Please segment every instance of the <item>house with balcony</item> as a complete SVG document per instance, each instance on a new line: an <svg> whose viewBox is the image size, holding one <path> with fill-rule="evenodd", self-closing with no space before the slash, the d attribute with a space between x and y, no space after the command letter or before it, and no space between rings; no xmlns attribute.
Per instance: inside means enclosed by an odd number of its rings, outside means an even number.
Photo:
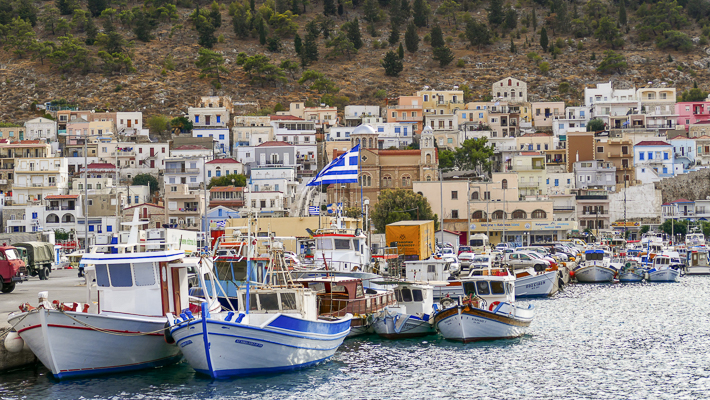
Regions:
<svg viewBox="0 0 710 400"><path fill-rule="evenodd" d="M245 146L258 146L259 144L274 140L274 126L271 125L271 118L268 116L235 116L232 129L233 154L237 154L238 147Z"/></svg>
<svg viewBox="0 0 710 400"><path fill-rule="evenodd" d="M250 198L244 209L240 210L241 217L245 217L248 212L252 212L260 217L286 217L289 213L284 193L277 191L252 191L247 195L244 196Z"/></svg>
<svg viewBox="0 0 710 400"><path fill-rule="evenodd" d="M608 191L604 189L592 188L585 189L576 189L575 192L577 216L580 231L588 229L592 230L609 229L610 225L609 200Z"/></svg>
<svg viewBox="0 0 710 400"><path fill-rule="evenodd" d="M661 209L661 222L664 222L669 219L677 220L696 220L695 206L695 202L685 199L678 199L674 201L662 204Z"/></svg>
<svg viewBox="0 0 710 400"><path fill-rule="evenodd" d="M576 200L574 192L575 186L575 177L574 173L552 173L548 171L546 183L548 196L553 203L553 219L556 221L576 221Z"/></svg>
<svg viewBox="0 0 710 400"><path fill-rule="evenodd" d="M296 173L293 168L285 166L280 167L275 165L270 166L252 168L251 172L250 183L252 189L256 192L260 191L265 192L278 192L283 193L283 198L284 206L288 208L295 199L296 191L298 184Z"/></svg>
<svg viewBox="0 0 710 400"><path fill-rule="evenodd" d="M676 112L676 89L667 87L657 88L646 87L637 89L637 98L640 102L641 107L641 111L645 116L645 128L659 132L659 134L665 134L667 131L676 129L677 121L679 116Z"/></svg>
<svg viewBox="0 0 710 400"><path fill-rule="evenodd" d="M461 110L457 114L459 118L458 125L467 124L470 126L483 125L487 125L488 121L488 107L493 103L485 102L470 102L465 104L465 108Z"/></svg>
<svg viewBox="0 0 710 400"><path fill-rule="evenodd" d="M315 143L309 144L292 144L281 141L265 142L255 148L255 163L250 164L250 168L257 167L279 167L294 168L299 178L316 176L317 170L317 146Z"/></svg>
<svg viewBox="0 0 710 400"><path fill-rule="evenodd" d="M685 126L684 127L687 133L690 126L702 121L710 121L710 101L701 101L697 102L679 102L675 104L675 112L678 116L677 121L677 127Z"/></svg>
<svg viewBox="0 0 710 400"><path fill-rule="evenodd" d="M696 139L688 138L681 136L676 136L676 137L666 141L672 145L675 156L676 165L681 163L685 171L692 169L696 164L696 156L697 152L696 143L697 143Z"/></svg>
<svg viewBox="0 0 710 400"><path fill-rule="evenodd" d="M23 158L16 161L14 169L14 176L12 196L12 205L28 205L41 202L47 195L58 195L66 193L68 186L68 176L67 161L63 158Z"/></svg>
<svg viewBox="0 0 710 400"><path fill-rule="evenodd" d="M280 141L295 145L316 145L316 126L314 122L310 121L290 115L270 115L270 122L273 128L275 141Z"/></svg>
<svg viewBox="0 0 710 400"><path fill-rule="evenodd" d="M53 151L57 152L59 148L57 127L57 121L42 117L38 117L26 121L24 125L25 129L25 139L30 140L40 140L50 144L54 145Z"/></svg>
<svg viewBox="0 0 710 400"><path fill-rule="evenodd" d="M362 105L349 105L344 107L344 113L345 127L356 127L362 124L364 118L380 118L380 106Z"/></svg>
<svg viewBox="0 0 710 400"><path fill-rule="evenodd" d="M232 158L219 158L210 161L206 163L207 179L208 183L213 178L215 178L232 174L244 174L244 165L238 161Z"/></svg>
<svg viewBox="0 0 710 400"><path fill-rule="evenodd" d="M532 102L531 107L533 113L532 118L533 127L538 131L553 132L553 125L560 119L565 118L565 107L564 102Z"/></svg>
<svg viewBox="0 0 710 400"><path fill-rule="evenodd" d="M616 185L624 186L627 181L629 186L635 184L634 151L634 147L631 139L622 138L600 137L595 137L595 159L604 163L610 163L615 167L616 171L614 181Z"/></svg>
<svg viewBox="0 0 710 400"><path fill-rule="evenodd" d="M379 134L378 143L378 149L389 149L392 147L400 149L408 146L412 143L414 136L411 128L411 124L401 123L382 122L380 117L379 122L370 122L366 124L371 127ZM350 135L357 127L348 126L344 127L332 127L326 137L326 141L341 141L350 143Z"/></svg>
<svg viewBox="0 0 710 400"><path fill-rule="evenodd" d="M226 207L232 209L238 209L244 206L244 187L226 186L214 186L210 190L209 208L220 207Z"/></svg>
<svg viewBox="0 0 710 400"><path fill-rule="evenodd" d="M232 107L231 99L227 97L209 96L203 96L198 102L197 107L188 107L188 118L193 124L192 137L209 137L216 141L216 152L224 154L231 155L230 138L230 133L227 125L230 119L230 111Z"/></svg>
<svg viewBox="0 0 710 400"><path fill-rule="evenodd" d="M537 152L533 152L523 151L513 156L506 164L506 172L517 172L518 183L517 183L520 199L535 198L547 195L547 184L546 186L547 174L545 160L546 158L544 154Z"/></svg>
<svg viewBox="0 0 710 400"><path fill-rule="evenodd" d="M578 107L566 107L564 115L555 121L552 126L554 135L563 141L566 140L567 131L571 128L583 128L586 130L587 123L589 122L591 114L591 107L587 106L580 106Z"/></svg>
<svg viewBox="0 0 710 400"><path fill-rule="evenodd" d="M417 91L415 95L422 98L422 103L425 116L434 115L439 115L454 116L460 110L465 108L464 97L464 92L455 87L454 90L438 90L428 89Z"/></svg>
<svg viewBox="0 0 710 400"><path fill-rule="evenodd" d="M525 82L511 77L507 77L494 83L491 88L491 97L496 100L523 103L528 102L527 83Z"/></svg>
<svg viewBox="0 0 710 400"><path fill-rule="evenodd" d="M191 189L196 189L200 188L204 181L206 174L204 170L205 166L205 158L194 156L192 157L172 157L165 159L166 167L164 171L163 180L166 187L169 185L184 185Z"/></svg>
<svg viewBox="0 0 710 400"><path fill-rule="evenodd" d="M424 115L423 100L421 96L399 96L397 105L388 105L386 112L387 122L407 124L411 125L411 130L414 135L421 134L423 127Z"/></svg>
<svg viewBox="0 0 710 400"><path fill-rule="evenodd" d="M314 129L319 130L321 134L329 129L333 126L337 126L339 122L337 107L331 107L324 104L314 107L308 107L302 102L292 102L289 106L288 116L289 115L308 121L314 124Z"/></svg>
<svg viewBox="0 0 710 400"><path fill-rule="evenodd" d="M123 208L122 211L122 221L132 221L135 213L135 209L139 209L139 218L150 222L145 226L148 228L161 228L166 224L165 219L165 207L160 205L149 203L142 203Z"/></svg>
<svg viewBox="0 0 710 400"><path fill-rule="evenodd" d="M710 136L702 136L700 137L696 137L692 139L695 143L695 150L696 148L695 159L696 165L710 165Z"/></svg>
<svg viewBox="0 0 710 400"><path fill-rule="evenodd" d="M488 106L488 126L494 133L494 137L517 137L520 133L521 111L521 106L516 103L501 102L500 101Z"/></svg>
<svg viewBox="0 0 710 400"><path fill-rule="evenodd" d="M637 143L634 147L634 163L636 170L636 179L642 182L642 184L657 182L663 178L675 176L675 154L672 145L664 141L645 141Z"/></svg>
<svg viewBox="0 0 710 400"><path fill-rule="evenodd" d="M612 163L599 160L593 160L591 161L580 161L574 163L574 171L576 186L577 189L585 189L594 188L603 189L609 192L615 192L616 188L616 167Z"/></svg>
<svg viewBox="0 0 710 400"><path fill-rule="evenodd" d="M205 203L205 198L202 190L191 190L190 185L179 183L181 184L166 184L164 197L165 211L165 218L164 223L174 226L180 229L193 230L201 230L201 219L204 211Z"/></svg>
<svg viewBox="0 0 710 400"><path fill-rule="evenodd" d="M143 143L121 142L113 142L109 143L102 143L97 147L99 160L105 163L114 163L118 168L121 181L130 182L135 175L144 174L150 174L156 176L165 169L165 159L169 157L170 152L168 143L159 143L147 142Z"/></svg>

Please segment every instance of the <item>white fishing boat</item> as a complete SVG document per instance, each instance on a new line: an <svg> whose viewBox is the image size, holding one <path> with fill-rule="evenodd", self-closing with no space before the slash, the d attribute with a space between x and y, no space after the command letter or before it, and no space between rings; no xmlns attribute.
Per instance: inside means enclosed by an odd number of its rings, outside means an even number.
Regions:
<svg viewBox="0 0 710 400"><path fill-rule="evenodd" d="M688 233L685 237L685 243L687 248L698 246L703 246L705 245L705 241L704 234L700 232L695 231L691 233Z"/></svg>
<svg viewBox="0 0 710 400"><path fill-rule="evenodd" d="M677 282L681 273L679 266L672 265L672 260L670 256L664 255L657 255L653 260L652 267L647 271L648 282Z"/></svg>
<svg viewBox="0 0 710 400"><path fill-rule="evenodd" d="M437 333L429 321L434 309L433 286L407 282L383 282L383 284L396 284L394 291L397 304L386 307L375 315L373 323L374 332L387 339L393 339L417 337Z"/></svg>
<svg viewBox="0 0 710 400"><path fill-rule="evenodd" d="M619 282L626 283L633 283L642 282L645 276L646 271L639 262L633 259L627 258L624 263L619 272L618 276Z"/></svg>
<svg viewBox="0 0 710 400"><path fill-rule="evenodd" d="M324 319L319 317L317 292L294 284L283 259L283 248L276 241L272 246L272 258L264 284L253 287L251 282L238 291L238 311L206 312L207 303L203 303L203 312L198 318L185 313L179 317L168 314L170 333L180 348L191 367L199 373L219 378L281 372L305 367L330 359L350 332L351 313L339 318Z"/></svg>
<svg viewBox="0 0 710 400"><path fill-rule="evenodd" d="M483 340L503 339L519 337L530 324L534 316L534 306L522 307L515 304L515 276L504 268L494 268L487 270L488 274L467 277L462 280L464 290L466 297L448 300L457 303L436 313L434 317L434 323L437 330L448 340L467 342Z"/></svg>
<svg viewBox="0 0 710 400"><path fill-rule="evenodd" d="M515 285L515 297L548 297L554 295L559 289L559 271L555 270L538 272L533 268L528 268L524 269L519 269L515 271L516 278Z"/></svg>
<svg viewBox="0 0 710 400"><path fill-rule="evenodd" d="M710 264L708 258L708 250L704 248L696 248L688 251L687 256L688 263L686 269L686 274L691 275L710 275Z"/></svg>
<svg viewBox="0 0 710 400"><path fill-rule="evenodd" d="M431 257L424 260L405 261L405 278L407 281L424 283L433 286L433 293L434 301L438 301L444 298L456 298L460 296L464 296L460 275L456 275L451 271L449 262L443 259L439 259ZM476 268L473 264L469 268Z"/></svg>
<svg viewBox="0 0 710 400"><path fill-rule="evenodd" d="M47 292L40 292L41 304L36 308L23 304L23 312L10 314L8 321L41 362L59 379L134 370L165 365L180 361L180 349L165 342L163 333L167 322L166 312L178 314L189 308L187 275L188 267L200 269L201 258L186 259L184 251L170 248L170 244L164 244L163 250L145 251L145 242L139 242L138 226L148 222L138 221L138 209L132 222L122 224L132 226L126 243L96 247L82 257L81 262L88 276L86 304L67 304L57 301L49 304ZM94 294L98 297L98 305L91 301Z"/></svg>
<svg viewBox="0 0 710 400"><path fill-rule="evenodd" d="M578 282L589 283L595 283L612 282L617 271L609 266L609 259L605 255L604 250L598 249L590 249L585 251L585 260L578 268L573 271Z"/></svg>

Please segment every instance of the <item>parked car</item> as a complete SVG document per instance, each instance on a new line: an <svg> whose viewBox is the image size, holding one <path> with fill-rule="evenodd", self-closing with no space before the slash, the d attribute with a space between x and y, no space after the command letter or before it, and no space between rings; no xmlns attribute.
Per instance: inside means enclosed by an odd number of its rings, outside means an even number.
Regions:
<svg viewBox="0 0 710 400"><path fill-rule="evenodd" d="M503 259L503 263L513 267L513 269L522 269L532 267L539 271L543 271L551 265L550 261L540 258L535 257L535 255L527 252L512 252L504 255Z"/></svg>

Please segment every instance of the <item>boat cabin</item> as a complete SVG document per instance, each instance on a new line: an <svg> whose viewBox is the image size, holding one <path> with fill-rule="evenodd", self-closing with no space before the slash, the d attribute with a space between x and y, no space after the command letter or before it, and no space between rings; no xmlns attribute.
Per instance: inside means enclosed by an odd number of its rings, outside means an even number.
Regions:
<svg viewBox="0 0 710 400"><path fill-rule="evenodd" d="M708 261L708 252L699 250L688 251L688 266L710 266L710 264Z"/></svg>
<svg viewBox="0 0 710 400"><path fill-rule="evenodd" d="M605 254L604 250L598 249L593 249L591 250L586 250L585 253L585 257L586 261L602 261L604 258L604 254Z"/></svg>
<svg viewBox="0 0 710 400"><path fill-rule="evenodd" d="M395 304L394 292L390 290L377 290L363 287L361 279L339 276L335 277L321 277L302 279L296 281L317 294L319 315L326 316L341 317L348 313L363 315L378 312L386 306Z"/></svg>
<svg viewBox="0 0 710 400"><path fill-rule="evenodd" d="M653 258L653 267L657 270L661 269L668 268L672 265L672 260L670 256L664 255L657 255L657 256Z"/></svg>
<svg viewBox="0 0 710 400"><path fill-rule="evenodd" d="M397 303L395 307L404 308L402 313L415 315L430 314L433 308L433 287L428 285L424 285L407 283L403 283L394 288L394 292Z"/></svg>
<svg viewBox="0 0 710 400"><path fill-rule="evenodd" d="M259 289L252 287L249 292L249 307L250 323L260 323L259 320L265 322L273 317L273 314L279 313L288 314L300 314L305 319L313 321L317 320L318 316L316 312L317 297L315 292L309 289L299 288ZM246 289L239 289L239 295L238 308L240 313L245 313L246 304ZM234 314L229 312L224 320L231 321L230 314Z"/></svg>
<svg viewBox="0 0 710 400"><path fill-rule="evenodd" d="M428 258L424 260L408 261L405 262L405 277L407 281L421 282L440 281L445 281L454 279L450 270L450 263L443 259Z"/></svg>
<svg viewBox="0 0 710 400"><path fill-rule="evenodd" d="M360 230L340 229L329 229L327 230L318 230L314 236L315 242L315 248L313 256L313 260L316 265L326 264L329 270L348 272L362 270L363 266L368 264L371 258L366 236Z"/></svg>
<svg viewBox="0 0 710 400"><path fill-rule="evenodd" d="M514 281L515 277L512 275L501 275L497 276L485 275L470 277L462 280L463 291L466 296L472 297L477 296L483 299L490 305L494 302L509 302L511 303L515 301L515 290Z"/></svg>

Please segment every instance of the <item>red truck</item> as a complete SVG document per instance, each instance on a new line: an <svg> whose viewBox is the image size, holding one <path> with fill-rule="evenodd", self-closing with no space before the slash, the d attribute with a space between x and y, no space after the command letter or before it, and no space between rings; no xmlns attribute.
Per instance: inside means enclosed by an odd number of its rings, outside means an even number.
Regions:
<svg viewBox="0 0 710 400"><path fill-rule="evenodd" d="M26 266L19 253L15 247L9 246L0 246L0 282L2 285L0 289L1 293L9 293L13 291L17 282L23 282L28 280Z"/></svg>

